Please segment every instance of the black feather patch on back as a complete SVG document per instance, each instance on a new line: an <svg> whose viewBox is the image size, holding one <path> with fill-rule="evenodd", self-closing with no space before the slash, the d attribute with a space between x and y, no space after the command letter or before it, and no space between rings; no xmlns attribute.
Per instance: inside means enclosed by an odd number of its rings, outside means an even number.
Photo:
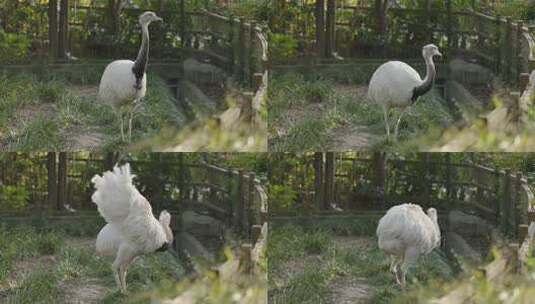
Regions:
<svg viewBox="0 0 535 304"><path fill-rule="evenodd" d="M162 246L156 250L156 252L160 252L167 251L169 249L169 245L168 242L164 242Z"/></svg>
<svg viewBox="0 0 535 304"><path fill-rule="evenodd" d="M413 94L411 100L413 103L421 96L429 92L432 87L433 83L433 81L427 83L422 86L416 87L413 90Z"/></svg>

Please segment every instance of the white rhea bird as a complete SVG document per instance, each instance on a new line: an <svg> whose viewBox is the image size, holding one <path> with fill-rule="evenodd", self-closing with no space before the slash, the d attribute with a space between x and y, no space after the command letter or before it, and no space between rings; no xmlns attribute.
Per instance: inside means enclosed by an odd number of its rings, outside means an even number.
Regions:
<svg viewBox="0 0 535 304"><path fill-rule="evenodd" d="M146 72L148 63L149 47L149 34L148 27L151 22L156 21L164 21L153 12L148 11L139 16L139 21L142 31L142 42L137 56L135 61L127 60L116 60L107 65L101 78L98 94L98 98L103 102L110 104L117 110L121 125L121 137L125 141L124 130L124 126L123 109L126 108L129 115L128 128L129 139L131 138L133 114L139 105L141 99L146 95Z"/></svg>
<svg viewBox="0 0 535 304"><path fill-rule="evenodd" d="M96 190L92 196L92 200L98 207L99 212L107 223L99 233L96 242L96 250L99 255L115 257L112 267L116 282L121 292L126 293L126 273L129 265L137 256L167 250L173 242L173 235L170 227L171 215L165 210L161 212L158 220L153 216L151 206L147 199L139 193L133 183L135 175L131 174L129 163L120 167L115 166L113 170L105 172L102 176L96 174L92 180Z"/></svg>
<svg viewBox="0 0 535 304"><path fill-rule="evenodd" d="M399 61L390 61L383 64L375 71L370 81L368 89L368 98L382 107L384 114L385 125L388 140L390 137L390 129L388 115L388 111L392 108L396 107L402 109L395 126L394 137L397 138L399 125L406 108L416 101L418 98L428 92L432 88L436 74L435 66L433 60L433 56L442 56L437 46L430 44L423 47L422 53L426 64L426 77L422 80L418 72L406 63Z"/></svg>
<svg viewBox="0 0 535 304"><path fill-rule="evenodd" d="M377 228L378 244L379 248L391 258L390 271L394 273L397 283L404 287L406 274L409 267L415 263L420 255L429 253L440 244L441 235L437 217L437 211L433 208L429 208L426 215L419 205L413 204L402 204L390 208L387 212L380 220ZM401 274L398 267L401 263Z"/></svg>

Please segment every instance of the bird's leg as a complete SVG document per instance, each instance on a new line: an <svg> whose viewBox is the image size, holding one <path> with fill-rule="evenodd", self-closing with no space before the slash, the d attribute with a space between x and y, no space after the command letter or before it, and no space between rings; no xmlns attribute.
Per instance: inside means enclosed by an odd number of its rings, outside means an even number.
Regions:
<svg viewBox="0 0 535 304"><path fill-rule="evenodd" d="M129 141L131 141L132 133L132 127L133 113L133 109L132 109L129 114L129 120L128 124L129 126L128 133L128 137Z"/></svg>
<svg viewBox="0 0 535 304"><path fill-rule="evenodd" d="M394 137L397 141L398 133L399 125L401 121L402 117L405 112L406 109L402 109L396 124L395 126Z"/></svg>
<svg viewBox="0 0 535 304"><path fill-rule="evenodd" d="M118 265L117 258L114 263L112 265L112 271L114 275L114 276L117 286L122 293L122 285L120 277L120 268Z"/></svg>
<svg viewBox="0 0 535 304"><path fill-rule="evenodd" d="M403 261L401 267L401 276L400 281L402 282L397 282L402 286L400 287L405 288L406 284L406 274L410 266L416 263L417 259L419 255L419 251L418 248L414 247L410 247L406 249L403 257Z"/></svg>
<svg viewBox="0 0 535 304"><path fill-rule="evenodd" d="M119 277L115 280L118 282L118 286L121 292L122 293L126 293L126 269L133 258L133 254L129 250L127 246L120 246L116 258L113 264L114 269L116 269Z"/></svg>
<svg viewBox="0 0 535 304"><path fill-rule="evenodd" d="M124 126L123 117L123 113L121 109L119 109L117 113L117 115L120 121L121 136L121 140L124 142L125 141Z"/></svg>
<svg viewBox="0 0 535 304"><path fill-rule="evenodd" d="M127 291L126 286L126 266L124 265L123 264L120 268L119 274L119 278L120 278L121 285L120 289L123 294L126 294Z"/></svg>
<svg viewBox="0 0 535 304"><path fill-rule="evenodd" d="M129 140L131 140L132 128L132 124L134 113L135 112L141 107L141 102L138 100L140 99L135 99L133 105L134 106L130 109L129 118Z"/></svg>
<svg viewBox="0 0 535 304"><path fill-rule="evenodd" d="M388 110L386 106L383 107L383 108L385 124L386 131L387 137L387 141L389 140L390 136L389 124L388 119Z"/></svg>
<svg viewBox="0 0 535 304"><path fill-rule="evenodd" d="M397 274L397 268L400 262L399 256L393 255L389 256L391 257L390 271L395 274L396 272Z"/></svg>

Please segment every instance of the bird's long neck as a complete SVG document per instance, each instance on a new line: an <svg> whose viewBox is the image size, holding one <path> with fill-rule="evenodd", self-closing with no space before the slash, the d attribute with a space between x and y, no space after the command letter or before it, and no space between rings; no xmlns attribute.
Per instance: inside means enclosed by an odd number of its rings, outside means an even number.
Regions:
<svg viewBox="0 0 535 304"><path fill-rule="evenodd" d="M171 243L173 239L173 236L171 228L167 225L160 223L165 233L167 242Z"/></svg>
<svg viewBox="0 0 535 304"><path fill-rule="evenodd" d="M149 24L145 23L141 25L142 29L142 40L141 45L132 70L135 75L137 79L141 79L145 73L147 68L148 63L149 45L149 36L148 25Z"/></svg>
<svg viewBox="0 0 535 304"><path fill-rule="evenodd" d="M426 64L426 75L422 83L418 86L414 88L412 99L413 102L417 100L418 97L423 95L427 93L431 89L435 79L436 73L435 67L432 56L428 56L424 57Z"/></svg>

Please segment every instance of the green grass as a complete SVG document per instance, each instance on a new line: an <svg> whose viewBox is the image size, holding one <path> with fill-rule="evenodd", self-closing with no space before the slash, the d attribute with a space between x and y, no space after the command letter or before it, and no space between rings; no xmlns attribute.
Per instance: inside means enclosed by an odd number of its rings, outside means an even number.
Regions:
<svg viewBox="0 0 535 304"><path fill-rule="evenodd" d="M63 240L75 230L52 226L35 228L29 225L1 225L0 230L0 246L2 250L0 254L0 290L4 289L7 303L60 303L64 302L65 292L58 286L66 282L83 282L88 279L95 280L108 290L103 296L102 303L132 303L138 297L146 302L148 296L152 295L154 289L170 285L176 278L184 275L181 267L173 256L169 253L154 254L139 257L129 268L127 279L129 289L133 295L122 295L117 291L111 268L112 258L103 258L96 255L92 247L79 247L75 245L70 245ZM39 257L46 255L54 255L53 262L34 268L28 268L23 271L14 268L17 262ZM8 274L17 272L17 281L7 285Z"/></svg>
<svg viewBox="0 0 535 304"><path fill-rule="evenodd" d="M297 226L290 224L276 227L272 225L270 231L270 241L267 253L269 262L268 267L270 293L269 297L272 303L315 303L328 302L333 296L333 283L340 282L364 281L370 288L369 303L411 303L411 301L395 282L393 275L389 271L389 260L378 248L374 232L369 227L373 226L371 221L360 225L360 230L355 226L350 226L344 229L333 225L315 225ZM451 280L453 276L449 267L436 251L427 256L420 257L419 262L414 267L410 269L407 278L409 292L417 291L430 285ZM367 245L351 246L343 246L333 240L341 231L344 236L346 231L355 231L357 235L366 236Z"/></svg>
<svg viewBox="0 0 535 304"><path fill-rule="evenodd" d="M366 127L371 135L373 142L366 148L377 150L388 150L403 149L408 140L421 137L435 129L440 129L452 123L454 119L445 106L437 92L433 91L423 97L405 113L400 125L399 143L386 142L383 110L378 105L368 101L365 90L351 93L338 91L334 88L337 83L331 78L312 77L294 73L288 73L272 77L270 84L270 89L268 97L270 102L268 128L270 149L280 151L340 150L339 146L334 146L333 139L340 132L338 128L347 129L353 126ZM389 115L392 133L400 111L392 110ZM412 145L404 149L413 149Z"/></svg>
<svg viewBox="0 0 535 304"><path fill-rule="evenodd" d="M198 275L196 279L186 277L183 268L170 252L145 255L138 257L129 267L127 277L128 294L124 295L118 292L111 268L113 258L96 256L93 246L81 245L77 236L89 236L93 239L103 224L102 220L96 221L91 220L80 221L80 225L61 223L51 223L37 217L24 224L0 224L0 303L63 303L76 287L84 287L87 281L99 285L102 292L97 303L148 303L164 299L171 299L185 292L195 290L196 303L212 303L225 304L236 303L236 297L241 298L240 303L255 304L265 298L267 287L261 276L251 275L238 276L233 280L222 280L212 271L207 268ZM46 261L39 267L28 266L21 270L18 262L30 262L46 255ZM311 240L312 247L319 241ZM88 243L85 238L83 244Z"/></svg>
<svg viewBox="0 0 535 304"><path fill-rule="evenodd" d="M94 132L99 133L104 138L103 149L116 150L126 148L126 144L120 138L120 124L114 110L108 105L96 101L96 95L78 94L71 90L73 84L95 84L99 81L94 79L94 74L82 79L74 77L75 73L68 72L55 74L44 71L38 71L34 74L18 73L10 73L3 71L0 75L0 143L5 150L27 151L44 150L62 150L81 135ZM169 126L180 127L186 122L185 114L179 111L174 104L174 99L163 80L153 74L149 74L147 94L143 101L143 106L134 116L132 137L133 141L150 136Z"/></svg>

